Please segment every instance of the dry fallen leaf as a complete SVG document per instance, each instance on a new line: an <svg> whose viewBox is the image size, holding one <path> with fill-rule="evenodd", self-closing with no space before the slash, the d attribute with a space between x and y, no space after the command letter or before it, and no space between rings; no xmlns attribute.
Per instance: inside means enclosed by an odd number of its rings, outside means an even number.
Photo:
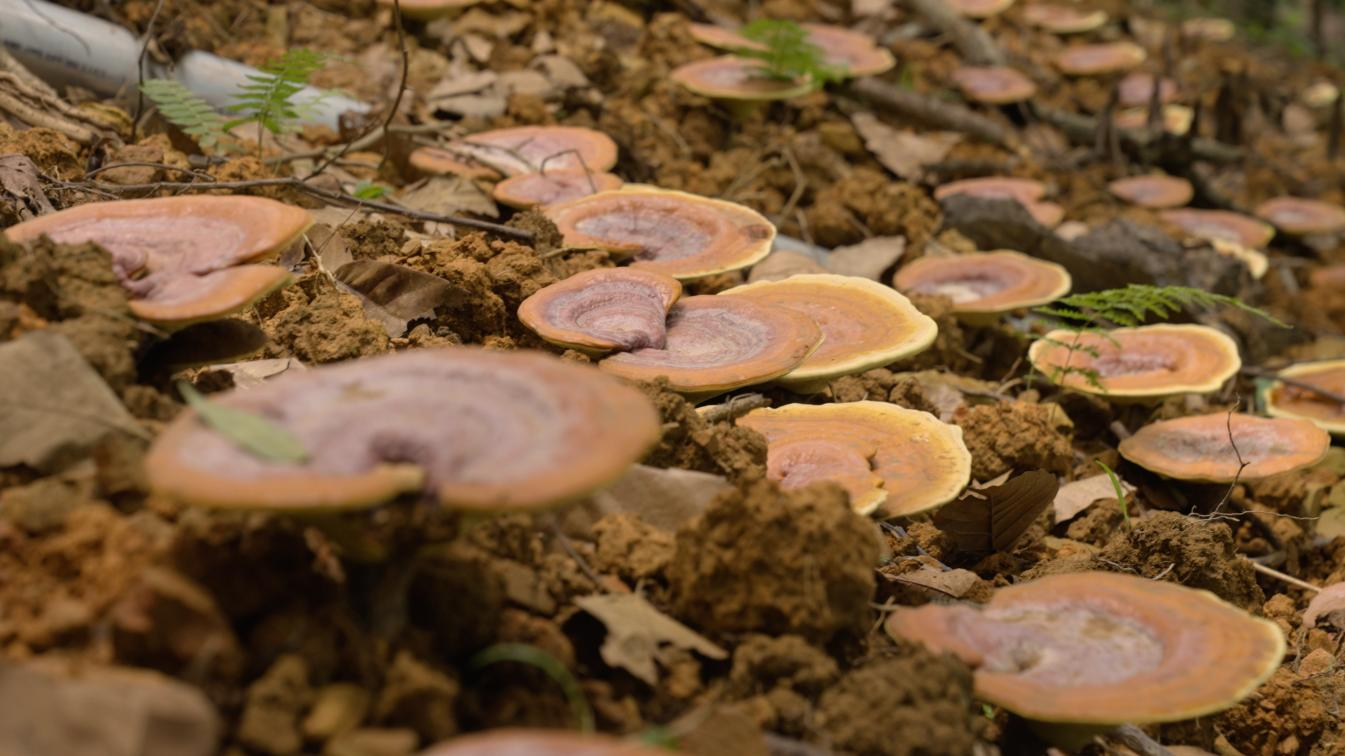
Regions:
<svg viewBox="0 0 1345 756"><path fill-rule="evenodd" d="M491 218L498 217L498 208L488 194L470 179L457 176L434 176L412 185L395 197L396 203L413 210L441 214L471 213Z"/></svg>
<svg viewBox="0 0 1345 756"><path fill-rule="evenodd" d="M1008 550L1053 501L1058 489L1058 481L1053 474L1038 469L1015 476L998 485L990 485L970 490L957 500L937 510L933 517L935 525L951 537L959 551L971 554L979 554Z"/></svg>
<svg viewBox="0 0 1345 756"><path fill-rule="evenodd" d="M1325 619L1338 629L1345 629L1345 582L1332 584L1321 589L1313 598L1303 613L1302 619L1304 628L1310 628L1317 624L1319 620Z"/></svg>
<svg viewBox="0 0 1345 756"><path fill-rule="evenodd" d="M748 283L781 280L799 274L823 273L827 270L812 258L802 253L785 250L776 250L752 267L748 277Z"/></svg>
<svg viewBox="0 0 1345 756"><path fill-rule="evenodd" d="M962 135L952 132L918 132L893 128L870 113L862 112L852 115L851 121L864 141L866 147L882 165L898 176L909 181L915 181L922 178L925 166L941 161L955 145L962 141Z"/></svg>
<svg viewBox="0 0 1345 756"><path fill-rule="evenodd" d="M905 237L873 237L855 245L837 248L827 255L825 262L828 271L837 274L863 277L876 281L883 280L883 273L893 266L903 255L906 247Z"/></svg>
<svg viewBox="0 0 1345 756"><path fill-rule="evenodd" d="M707 473L678 469L664 469L635 464L612 485L594 495L593 500L596 509L603 514L626 513L635 515L650 525L671 532L704 511L715 497L731 487L724 477Z"/></svg>
<svg viewBox="0 0 1345 756"><path fill-rule="evenodd" d="M449 301L454 295L454 287L444 279L403 266L385 262L368 260L357 260L343 266L334 273L336 279L360 296L368 314L381 322L390 337L401 337L410 321L432 317L436 307Z"/></svg>
<svg viewBox="0 0 1345 756"><path fill-rule="evenodd" d="M980 582L980 578L973 572L963 569L942 570L929 566L923 566L913 572L888 576L894 581L917 586L940 592L953 598L961 598Z"/></svg>
<svg viewBox="0 0 1345 756"><path fill-rule="evenodd" d="M208 370L228 373L232 376L235 388L240 389L252 388L268 380L290 372L306 370L306 366L295 358L276 358L212 365Z"/></svg>
<svg viewBox="0 0 1345 756"><path fill-rule="evenodd" d="M0 201L11 206L20 221L55 211L41 185L38 168L28 156L17 154L0 155Z"/></svg>
<svg viewBox="0 0 1345 756"><path fill-rule="evenodd" d="M607 635L600 650L603 660L610 666L623 669L650 685L657 685L658 679L656 663L662 659L662 646L666 644L692 651L711 659L721 660L727 658L727 652L697 633L661 612L638 594L612 594L590 596L576 599L574 604L597 619L607 628Z"/></svg>
<svg viewBox="0 0 1345 756"><path fill-rule="evenodd" d="M1074 481L1061 487L1056 495L1053 505L1055 523L1063 523L1075 517L1096 501L1115 497L1115 491L1108 476L1104 474L1094 476ZM1133 492L1136 488L1122 480L1122 488L1128 494Z"/></svg>

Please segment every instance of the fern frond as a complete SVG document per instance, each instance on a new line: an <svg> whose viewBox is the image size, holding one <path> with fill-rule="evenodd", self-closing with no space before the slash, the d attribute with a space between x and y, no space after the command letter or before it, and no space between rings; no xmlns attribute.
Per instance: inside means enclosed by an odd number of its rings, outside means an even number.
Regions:
<svg viewBox="0 0 1345 756"><path fill-rule="evenodd" d="M286 52L281 58L261 66L262 73L247 76L247 83L240 86L229 111L244 114L224 124L227 130L244 123L255 122L272 133L279 134L292 130L300 115L298 107L291 99L306 87L309 78L324 66L327 57L322 53L304 48L297 48Z"/></svg>
<svg viewBox="0 0 1345 756"><path fill-rule="evenodd" d="M827 64L824 50L808 40L807 31L795 22L784 20L760 19L741 27L740 34L744 37L760 44L761 48L741 47L732 50L736 56L758 60L760 72L767 77L789 81L807 80L817 87L846 78L847 74L845 67Z"/></svg>
<svg viewBox="0 0 1345 756"><path fill-rule="evenodd" d="M1086 325L1138 326L1151 319L1165 320L1188 308L1210 309L1219 306L1229 306L1239 309L1283 327L1289 326L1263 310L1249 305L1234 297L1214 293L1191 287L1132 284L1122 288L1069 295L1035 311L1061 321L1064 328L1076 330Z"/></svg>
<svg viewBox="0 0 1345 756"><path fill-rule="evenodd" d="M224 118L201 97L176 80L170 79L149 79L140 84L140 89L154 104L162 116L171 123L196 140L201 147L206 148L213 146L224 131Z"/></svg>

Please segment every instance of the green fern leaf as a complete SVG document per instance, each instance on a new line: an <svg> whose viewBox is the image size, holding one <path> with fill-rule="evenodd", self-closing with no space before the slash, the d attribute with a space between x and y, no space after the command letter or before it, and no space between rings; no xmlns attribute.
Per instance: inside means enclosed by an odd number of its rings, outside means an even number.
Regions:
<svg viewBox="0 0 1345 756"><path fill-rule="evenodd" d="M784 20L759 19L740 28L740 35L764 47L740 47L733 50L735 55L756 60L761 73L767 77L789 81L807 80L817 87L847 78L846 67L827 64L824 50L808 40L807 31L796 23Z"/></svg>
<svg viewBox="0 0 1345 756"><path fill-rule="evenodd" d="M140 89L154 104L164 118L190 136L203 148L212 147L224 131L224 118L202 98L174 79L149 79L140 84Z"/></svg>
<svg viewBox="0 0 1345 756"><path fill-rule="evenodd" d="M326 58L325 54L302 48L287 51L281 58L261 66L262 73L247 76L247 83L241 84L229 111L243 114L223 125L226 130L245 123L255 122L275 135L292 131L301 114L292 98L306 87L310 77L324 66Z"/></svg>

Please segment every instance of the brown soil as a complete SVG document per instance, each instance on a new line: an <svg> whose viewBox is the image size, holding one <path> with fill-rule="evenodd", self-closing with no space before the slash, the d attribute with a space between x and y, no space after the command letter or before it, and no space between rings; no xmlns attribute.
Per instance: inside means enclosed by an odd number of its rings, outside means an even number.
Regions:
<svg viewBox="0 0 1345 756"><path fill-rule="evenodd" d="M267 348L271 356L294 356L305 362L318 363L332 362L377 354L387 351L389 344L387 333L382 325L368 318L358 297L340 291L320 277L313 276L301 285L293 286L276 293L258 307L262 312L276 307L273 315L260 323L273 344Z"/></svg>
<svg viewBox="0 0 1345 756"><path fill-rule="evenodd" d="M1060 474L1068 473L1073 463L1073 426L1069 418L1058 405L1015 401L967 405L958 410L952 421L963 428L963 437L972 455L972 476L974 480L987 481L1009 471L1038 469Z"/></svg>
<svg viewBox="0 0 1345 756"><path fill-rule="evenodd" d="M654 403L664 424L665 430L657 445L642 462L655 467L686 469L724 475L735 480L763 479L765 472L766 442L758 433L729 422L708 423L696 410L694 405L668 388L666 381L638 385Z"/></svg>

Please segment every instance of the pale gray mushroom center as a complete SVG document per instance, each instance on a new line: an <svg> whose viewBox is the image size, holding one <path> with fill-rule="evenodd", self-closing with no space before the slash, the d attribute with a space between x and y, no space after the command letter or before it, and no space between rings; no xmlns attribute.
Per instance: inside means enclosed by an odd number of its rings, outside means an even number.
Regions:
<svg viewBox="0 0 1345 756"><path fill-rule="evenodd" d="M239 224L223 220L195 216L91 219L66 225L49 234L57 243L74 244L95 241L112 255L116 271L124 278L145 267L195 273L205 273L239 262L236 256L246 236L246 230Z"/></svg>
<svg viewBox="0 0 1345 756"><path fill-rule="evenodd" d="M771 345L772 335L769 325L740 311L707 307L691 308L675 305L668 316L666 342L664 349L643 349L619 355L613 358L629 364L643 364L695 369L730 365L753 359Z"/></svg>
<svg viewBox="0 0 1345 756"><path fill-rule="evenodd" d="M1252 463L1289 453L1291 450L1271 427L1251 427L1235 423L1233 427L1233 440L1236 444L1236 451L1225 428L1212 432L1202 430L1174 429L1155 434L1153 441L1164 457L1194 463L1216 460L1236 465L1238 456L1245 462Z"/></svg>
<svg viewBox="0 0 1345 756"><path fill-rule="evenodd" d="M955 304L978 301L998 293L1012 286L1016 277L1007 272L961 271L949 271L931 280L919 283L913 288L916 293L949 297Z"/></svg>
<svg viewBox="0 0 1345 756"><path fill-rule="evenodd" d="M714 236L714 231L707 224L686 216L681 207L657 203L630 202L580 219L575 225L576 229L585 235L621 243L636 245L641 249L638 258L648 260L674 260L690 257L703 252Z"/></svg>
<svg viewBox="0 0 1345 756"><path fill-rule="evenodd" d="M625 280L613 280L587 286L581 290L557 296L547 309L547 319L563 328L589 334L617 344L624 350L648 348L662 349L666 343L666 313L662 293L640 282Z"/></svg>
<svg viewBox="0 0 1345 756"><path fill-rule="evenodd" d="M1135 351L1114 351L1103 354L1092 361L1090 366L1102 378L1117 377L1147 373L1171 371L1178 367L1178 361L1172 356L1164 353Z"/></svg>

